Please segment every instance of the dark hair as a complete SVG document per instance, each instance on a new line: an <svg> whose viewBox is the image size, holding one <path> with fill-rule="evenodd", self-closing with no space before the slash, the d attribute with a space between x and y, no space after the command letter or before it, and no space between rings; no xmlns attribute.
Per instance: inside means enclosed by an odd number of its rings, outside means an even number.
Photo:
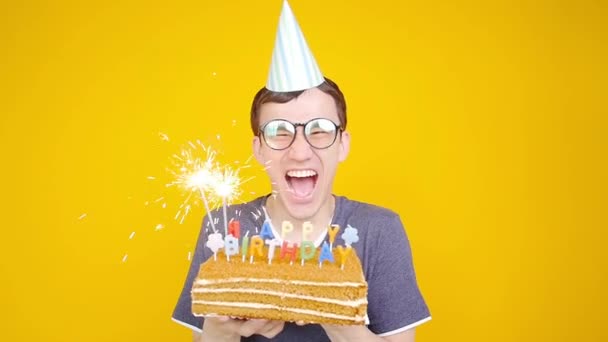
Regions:
<svg viewBox="0 0 608 342"><path fill-rule="evenodd" d="M286 103L300 96L305 91L281 92L273 92L264 87L258 91L253 100L250 119L251 123L251 128L254 135L259 135L259 110L261 106L266 103ZM336 83L325 77L325 81L316 88L331 96L335 101L340 126L342 130L346 129L347 120L346 109L346 102L343 94Z"/></svg>

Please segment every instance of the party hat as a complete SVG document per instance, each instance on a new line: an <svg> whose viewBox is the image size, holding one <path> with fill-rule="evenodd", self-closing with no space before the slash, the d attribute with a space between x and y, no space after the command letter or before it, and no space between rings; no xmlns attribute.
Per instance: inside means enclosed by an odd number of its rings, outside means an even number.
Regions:
<svg viewBox="0 0 608 342"><path fill-rule="evenodd" d="M304 90L316 87L324 82L324 78L307 44L296 19L287 1L288 0L284 0L282 11L280 16L277 34L266 88L272 91L279 92L286 92Z"/></svg>

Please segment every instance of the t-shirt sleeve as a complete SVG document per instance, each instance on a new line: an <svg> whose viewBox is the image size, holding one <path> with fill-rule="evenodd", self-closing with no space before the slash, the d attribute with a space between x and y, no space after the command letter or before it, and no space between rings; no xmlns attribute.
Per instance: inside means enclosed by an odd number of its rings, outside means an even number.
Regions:
<svg viewBox="0 0 608 342"><path fill-rule="evenodd" d="M209 257L204 255L204 236L205 228L208 223L207 215L205 217L198 238L194 255L182 290L172 315L172 319L178 323L198 332L202 331L203 318L194 316L191 309L191 291L194 279L195 279L199 271L200 265Z"/></svg>
<svg viewBox="0 0 608 342"><path fill-rule="evenodd" d="M412 261L412 256L409 242L402 223L398 215L392 214L387 217L383 217L372 233L377 237L369 247L373 248L373 253L370 253L370 266L368 270L368 314L370 322L368 328L377 335L386 336L401 332L412 328L430 319L430 312L421 294L417 283Z"/></svg>

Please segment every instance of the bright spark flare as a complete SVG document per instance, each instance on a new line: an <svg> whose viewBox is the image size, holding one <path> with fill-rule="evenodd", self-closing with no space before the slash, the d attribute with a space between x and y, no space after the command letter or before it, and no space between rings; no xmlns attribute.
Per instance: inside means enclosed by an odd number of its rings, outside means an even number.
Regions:
<svg viewBox="0 0 608 342"><path fill-rule="evenodd" d="M216 208L222 205L235 202L242 193L241 185L250 179L243 181L238 174L242 168L251 167L247 164L234 168L227 165L222 165L216 161L216 152L212 149L207 147L197 140L188 142L179 153L172 156L173 167L168 171L174 176L174 180L166 186L178 186L183 192L183 200L174 218L182 223L194 206L198 206L202 201L208 216L211 212L211 208ZM217 232L215 225L217 221L210 217L213 231Z"/></svg>
<svg viewBox="0 0 608 342"><path fill-rule="evenodd" d="M224 170L218 173L218 177L212 189L215 194L220 198L226 200L226 202L230 203L241 194L241 180L238 174L240 169L232 169L228 167L225 167Z"/></svg>
<svg viewBox="0 0 608 342"><path fill-rule="evenodd" d="M161 140L162 141L169 141L169 138L167 134L160 132L159 133L159 137Z"/></svg>

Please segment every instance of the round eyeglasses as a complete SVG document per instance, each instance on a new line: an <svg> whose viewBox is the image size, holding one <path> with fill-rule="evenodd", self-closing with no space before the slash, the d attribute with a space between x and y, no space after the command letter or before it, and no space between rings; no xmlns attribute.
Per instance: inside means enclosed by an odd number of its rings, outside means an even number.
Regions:
<svg viewBox="0 0 608 342"><path fill-rule="evenodd" d="M304 123L292 123L286 120L279 119L270 121L260 127L259 133L270 148L276 150L283 150L289 148L295 140L297 133L297 126L303 126L304 136L309 145L317 149L326 149L333 145L339 132L342 131L341 127L328 119L320 118L316 118Z"/></svg>

